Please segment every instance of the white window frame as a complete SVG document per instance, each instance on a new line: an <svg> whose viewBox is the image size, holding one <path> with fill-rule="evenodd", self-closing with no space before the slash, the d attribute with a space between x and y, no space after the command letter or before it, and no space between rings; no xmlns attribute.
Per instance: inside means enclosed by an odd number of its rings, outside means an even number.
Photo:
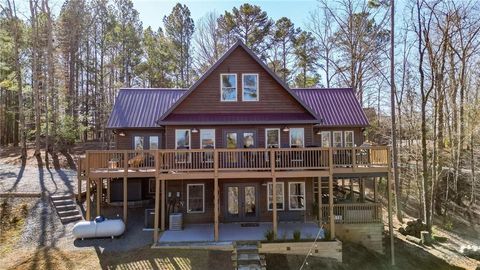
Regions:
<svg viewBox="0 0 480 270"><path fill-rule="evenodd" d="M257 73L243 73L242 76L242 101L247 102L255 102L259 101L259 74ZM251 75L256 76L256 88L257 96L255 100L245 100L245 94L244 96L245 90L244 92L245 84L244 86L245 80L245 76L253 76Z"/></svg>
<svg viewBox="0 0 480 270"><path fill-rule="evenodd" d="M202 143L203 138L202 135L206 132L212 132L213 130L213 149L217 148L216 147L216 130L214 129L200 129L200 134L199 138L200 142L200 149L204 149L203 142ZM204 155L202 161L208 163L212 163L213 161L213 153L214 152L210 153L212 158L211 159L207 159L206 156L208 156L207 153L202 154Z"/></svg>
<svg viewBox="0 0 480 270"><path fill-rule="evenodd" d="M294 130L302 130L302 141L303 143L302 148L305 147L305 129L303 128L290 128L289 133L289 145L291 149L292 146L291 141L292 143L291 137L293 129Z"/></svg>
<svg viewBox="0 0 480 270"><path fill-rule="evenodd" d="M145 141L146 137L142 135L134 135L133 138L133 150L137 151L142 151L145 150ZM136 145L136 139L137 137L141 139L142 141L142 149L139 149L137 150Z"/></svg>
<svg viewBox="0 0 480 270"><path fill-rule="evenodd" d="M238 100L238 87L237 74L235 73L221 73L220 76L220 101L223 102L237 102ZM224 100L223 97L223 79L222 79L224 75L231 75L235 76L235 100Z"/></svg>
<svg viewBox="0 0 480 270"><path fill-rule="evenodd" d="M353 147L355 146L354 131L350 130L348 131L344 131L344 147ZM352 137L351 146L347 146L347 140L346 142L347 134L351 134Z"/></svg>
<svg viewBox="0 0 480 270"><path fill-rule="evenodd" d="M332 138L331 131L321 131L320 135L321 137L321 147L331 147L332 145ZM328 142L328 146L324 146L324 141L323 139L325 135L328 135L329 139Z"/></svg>
<svg viewBox="0 0 480 270"><path fill-rule="evenodd" d="M288 182L288 202L289 210L292 211L302 211L306 210L306 186L305 182L301 181L297 181L299 182ZM300 196L298 195L292 195L291 192L291 185L293 184L302 184L303 188L303 196L304 201L303 208L291 208L291 197L294 196Z"/></svg>
<svg viewBox="0 0 480 270"><path fill-rule="evenodd" d="M205 184L203 183L197 183L193 184L187 184L187 213L205 213ZM189 204L190 196L189 187L191 186L202 186L202 211L190 211L190 206Z"/></svg>
<svg viewBox="0 0 480 270"><path fill-rule="evenodd" d="M282 189L282 198L281 202L282 204L282 208L278 208L277 206L277 211L284 211L285 209L285 187L284 182L276 182L276 185L281 185ZM270 185L271 185L273 189L273 182L267 182L267 211L273 211L273 205L272 203L272 208L270 208L270 194L269 196L270 190ZM279 202L278 197L277 195L277 203ZM273 200L273 191L272 193L272 202ZM275 188L274 190L276 191Z"/></svg>
<svg viewBox="0 0 480 270"><path fill-rule="evenodd" d="M148 138L148 150L156 150L160 149L160 137L157 135L150 135ZM153 149L151 148L151 144L152 140L150 140L154 137L157 138L157 149Z"/></svg>
<svg viewBox="0 0 480 270"><path fill-rule="evenodd" d="M333 131L332 134L332 145L333 147L342 148L344 146L343 143L343 132L341 131ZM335 140L335 136L336 138L335 134L340 134L340 146L337 146L336 144L337 142Z"/></svg>
<svg viewBox="0 0 480 270"><path fill-rule="evenodd" d="M177 151L178 147L178 132L181 131L183 132L188 131L189 142L188 147L189 147L188 150L190 150L192 149L191 144L191 130L189 129L175 129L175 148ZM176 156L176 162L179 163L190 163L191 161L191 157L190 153L187 154L187 158L188 159L179 161L178 159L178 155L183 153L178 153L174 156Z"/></svg>
<svg viewBox="0 0 480 270"><path fill-rule="evenodd" d="M269 149L268 148L268 135L267 137L268 131L272 131L273 130L277 131L279 141L278 142L278 147L276 148L281 148L281 137L280 128L265 128L265 148Z"/></svg>

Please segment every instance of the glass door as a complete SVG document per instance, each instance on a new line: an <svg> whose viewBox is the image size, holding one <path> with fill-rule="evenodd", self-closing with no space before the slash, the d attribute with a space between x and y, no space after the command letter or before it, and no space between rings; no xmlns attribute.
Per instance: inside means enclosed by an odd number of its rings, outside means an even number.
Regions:
<svg viewBox="0 0 480 270"><path fill-rule="evenodd" d="M257 221L258 219L257 201L258 193L258 188L256 184L226 184L224 190L225 188L225 194L226 210L225 221L230 222L240 222Z"/></svg>

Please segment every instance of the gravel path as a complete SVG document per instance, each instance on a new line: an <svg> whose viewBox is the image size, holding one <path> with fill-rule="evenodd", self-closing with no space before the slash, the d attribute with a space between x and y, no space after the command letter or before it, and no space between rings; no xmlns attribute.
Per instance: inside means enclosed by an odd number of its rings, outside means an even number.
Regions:
<svg viewBox="0 0 480 270"><path fill-rule="evenodd" d="M69 169L61 169L57 170L52 168L48 170L45 166L40 168L36 166L29 165L22 167L18 165L0 164L0 192L41 192L50 195L57 193L62 193L69 192L73 193L76 189L76 179L77 181L76 171Z"/></svg>

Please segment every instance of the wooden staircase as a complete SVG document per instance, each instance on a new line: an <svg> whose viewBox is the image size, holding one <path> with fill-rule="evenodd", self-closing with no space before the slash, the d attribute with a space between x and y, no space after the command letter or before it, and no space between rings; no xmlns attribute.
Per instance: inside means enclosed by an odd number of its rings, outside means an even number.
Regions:
<svg viewBox="0 0 480 270"><path fill-rule="evenodd" d="M232 262L235 270L266 270L266 263L265 256L259 254L259 243L255 241L238 241L234 243L234 249L232 255Z"/></svg>
<svg viewBox="0 0 480 270"><path fill-rule="evenodd" d="M60 194L58 195L53 195L49 197L58 214L62 223L65 224L70 222L77 221L83 219L82 215L80 213L74 200L74 194Z"/></svg>

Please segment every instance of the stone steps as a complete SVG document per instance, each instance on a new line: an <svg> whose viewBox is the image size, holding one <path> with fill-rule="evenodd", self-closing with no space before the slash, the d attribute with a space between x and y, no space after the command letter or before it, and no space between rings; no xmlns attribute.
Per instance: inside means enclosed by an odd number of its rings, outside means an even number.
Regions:
<svg viewBox="0 0 480 270"><path fill-rule="evenodd" d="M65 224L70 222L77 221L83 219L83 218L75 203L73 194L61 194L57 195L53 195L49 197L58 214L62 223Z"/></svg>
<svg viewBox="0 0 480 270"><path fill-rule="evenodd" d="M266 263L265 256L259 254L259 242L251 242L241 241L234 243L234 249L232 255L232 261L234 269L241 270L266 270Z"/></svg>

